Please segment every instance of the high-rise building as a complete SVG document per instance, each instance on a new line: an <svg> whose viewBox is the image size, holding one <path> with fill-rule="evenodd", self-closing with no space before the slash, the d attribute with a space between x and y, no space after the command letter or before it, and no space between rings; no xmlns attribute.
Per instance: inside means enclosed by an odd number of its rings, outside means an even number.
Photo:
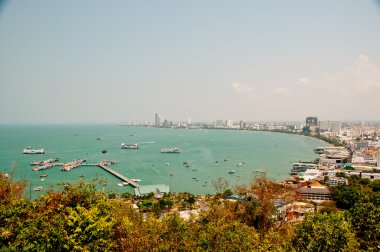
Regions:
<svg viewBox="0 0 380 252"><path fill-rule="evenodd" d="M307 117L306 120L306 126L318 126L318 122L317 117Z"/></svg>
<svg viewBox="0 0 380 252"><path fill-rule="evenodd" d="M155 115L155 127L161 127L162 123L161 122L161 118L159 114L157 112Z"/></svg>
<svg viewBox="0 0 380 252"><path fill-rule="evenodd" d="M240 123L240 129L245 129L246 127L246 122L243 120L241 120Z"/></svg>

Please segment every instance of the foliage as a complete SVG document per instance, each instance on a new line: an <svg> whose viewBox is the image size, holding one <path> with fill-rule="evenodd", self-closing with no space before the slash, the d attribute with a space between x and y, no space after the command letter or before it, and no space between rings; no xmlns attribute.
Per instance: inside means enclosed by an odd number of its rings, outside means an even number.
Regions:
<svg viewBox="0 0 380 252"><path fill-rule="evenodd" d="M336 202L337 207L341 209L349 209L355 205L355 204L359 199L359 195L360 193L358 189L351 186L344 185L340 185L334 188L331 188L333 195L333 197Z"/></svg>
<svg viewBox="0 0 380 252"><path fill-rule="evenodd" d="M360 243L361 249L368 251L378 251L380 248L380 193L377 192L372 194L363 196L360 202L357 203L354 207L350 209L350 215L352 219L352 224Z"/></svg>
<svg viewBox="0 0 380 252"><path fill-rule="evenodd" d="M380 183L353 177L349 178L350 185L343 185L333 188L337 206L346 212L339 212L332 201L319 205L320 212L309 216L301 223L296 224L277 220L275 202L290 203L297 199L293 190L275 183L265 177L259 177L254 180L251 186L235 188L233 191L225 187L225 180L219 179L219 189L225 188L217 196L205 197L200 214L186 221L173 211L178 210L180 206L187 208L195 205L197 197L190 193L171 193L157 200L152 195L138 197L128 194L121 195L131 203L126 203L122 200L110 200L101 192L95 190L95 184L81 181L76 184L68 185L61 191L49 191L37 200L30 201L22 197L22 190L25 186L25 182L13 182L0 174L0 251L178 251L342 251L353 250L378 251L380 247ZM221 199L222 194L229 195L233 193L243 196L240 201L230 201ZM140 208L138 213L131 205L134 201Z"/></svg>
<svg viewBox="0 0 380 252"><path fill-rule="evenodd" d="M349 251L358 251L358 244L355 238L355 234L352 232L352 228L350 222L345 217L343 213L336 212L329 214L325 213L321 214L319 213L308 216L297 231L292 243L294 251Z"/></svg>

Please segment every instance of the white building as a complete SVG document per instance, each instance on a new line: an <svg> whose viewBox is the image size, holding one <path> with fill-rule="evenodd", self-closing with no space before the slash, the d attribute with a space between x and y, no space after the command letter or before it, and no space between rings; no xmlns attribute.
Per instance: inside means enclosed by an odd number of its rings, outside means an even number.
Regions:
<svg viewBox="0 0 380 252"><path fill-rule="evenodd" d="M232 128L233 126L233 121L231 120L226 120L226 125L228 128Z"/></svg>
<svg viewBox="0 0 380 252"><path fill-rule="evenodd" d="M320 121L319 123L319 127L321 131L326 131L335 133L340 134L341 130L341 123L337 121L332 121L326 120L328 121Z"/></svg>

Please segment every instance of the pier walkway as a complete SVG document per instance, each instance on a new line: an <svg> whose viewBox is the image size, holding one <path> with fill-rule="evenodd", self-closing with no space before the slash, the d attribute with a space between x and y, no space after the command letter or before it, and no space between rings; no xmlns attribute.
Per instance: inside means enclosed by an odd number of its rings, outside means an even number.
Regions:
<svg viewBox="0 0 380 252"><path fill-rule="evenodd" d="M107 167L101 162L100 163L96 164L100 167L117 177L122 180L126 182L127 182L134 187L136 187L136 188L140 186L139 184L131 180L117 172Z"/></svg>

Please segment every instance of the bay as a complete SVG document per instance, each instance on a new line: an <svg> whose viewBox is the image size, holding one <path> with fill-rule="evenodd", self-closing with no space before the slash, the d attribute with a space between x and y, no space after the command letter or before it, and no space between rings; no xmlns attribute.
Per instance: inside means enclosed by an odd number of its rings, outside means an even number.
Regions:
<svg viewBox="0 0 380 252"><path fill-rule="evenodd" d="M204 194L213 193L212 181L219 177L226 178L232 187L238 185L249 185L253 178L259 174L258 170L264 170L268 178L279 180L288 177L293 162L314 160L317 156L312 149L319 146L328 146L324 142L308 137L296 135L267 132L231 130L181 129L173 129L142 127L123 127L115 125L1 125L0 130L0 170L11 174L11 167L14 167L13 176L15 180L27 180L28 184L26 194L32 198L36 198L48 189L61 189L63 184L78 182L81 176L85 181L107 181L104 189L107 193L114 192L118 194L125 192L134 192L130 186L122 187L116 185L122 181L96 166L81 166L69 172L62 172L58 166L42 171L32 171L31 162L56 157L60 158L60 162L67 162L77 159L84 159L89 163L96 163L102 160L116 160L117 164L113 164L110 168L128 177L141 179L140 185L165 184L170 186L171 191L180 192L190 192L196 194ZM42 155L28 155L22 154L22 150L28 146L35 148L44 148L46 153ZM180 154L159 153L162 147L178 147L182 150ZM137 150L120 149L121 143L138 143L141 147ZM36 192L31 189L38 186L43 186L43 191ZM42 173L48 174L44 181L39 181ZM189 167L183 164L184 160L188 161ZM107 153L102 153L103 149L107 149ZM232 169L235 173L229 174Z"/></svg>

